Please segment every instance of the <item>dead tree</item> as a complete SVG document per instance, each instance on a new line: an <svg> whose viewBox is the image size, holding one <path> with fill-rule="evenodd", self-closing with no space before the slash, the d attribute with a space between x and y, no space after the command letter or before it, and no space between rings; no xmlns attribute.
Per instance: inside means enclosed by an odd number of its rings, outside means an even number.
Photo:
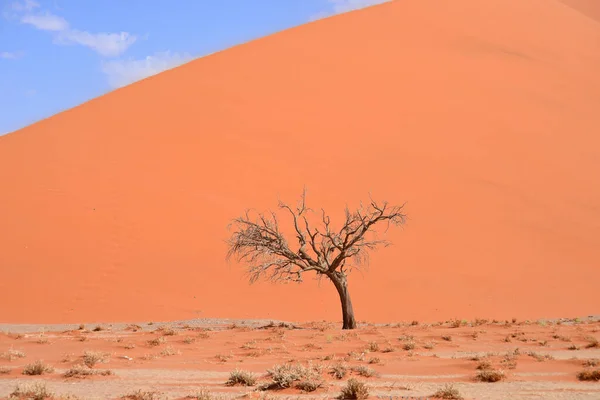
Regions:
<svg viewBox="0 0 600 400"><path fill-rule="evenodd" d="M256 213L253 217L248 210L243 216L233 220L229 229L234 231L228 241L228 249L227 259L234 257L240 262L247 263L249 279L252 284L261 277L272 281L301 282L304 274L311 271L315 272L318 278L325 276L333 283L340 296L343 320L343 329L353 329L357 327L348 287L347 277L351 270L367 263L369 252L379 247L389 246L390 242L376 237L375 226L382 223L400 225L406 221L402 206L389 206L387 202L379 203L371 199L366 208L362 203L358 209L352 212L346 207L344 225L338 230L334 230L329 217L322 208L319 221L314 227L309 215L313 211L306 206L306 191L304 191L297 207L293 208L284 203L279 202L279 208L289 213L298 244L295 251L282 232L276 214L271 211L267 213Z"/></svg>

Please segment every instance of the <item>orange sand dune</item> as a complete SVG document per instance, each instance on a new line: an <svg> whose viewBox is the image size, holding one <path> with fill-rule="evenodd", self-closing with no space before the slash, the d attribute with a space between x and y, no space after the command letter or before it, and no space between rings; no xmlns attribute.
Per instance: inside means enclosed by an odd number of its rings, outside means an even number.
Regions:
<svg viewBox="0 0 600 400"><path fill-rule="evenodd" d="M373 255L368 273L352 275L350 282L358 320L384 321L413 319L430 320L454 317L525 318L584 315L598 312L600 260L600 23L562 2L545 0L460 0L454 1L402 0L318 21L215 54L118 90L0 139L0 231L0 322L81 322L209 317L307 319L340 319L337 293L328 281L297 286L247 285L240 266L224 263L227 222L248 207L267 208L276 206L278 198L294 202L306 183L311 206L340 211L346 202L353 207L371 191L374 197L404 203L410 218L405 228L388 232L395 245Z"/></svg>

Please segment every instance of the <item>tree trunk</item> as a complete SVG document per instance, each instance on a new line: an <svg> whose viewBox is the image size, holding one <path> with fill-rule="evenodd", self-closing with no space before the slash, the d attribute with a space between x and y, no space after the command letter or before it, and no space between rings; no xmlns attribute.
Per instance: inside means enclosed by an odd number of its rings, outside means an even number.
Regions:
<svg viewBox="0 0 600 400"><path fill-rule="evenodd" d="M336 272L329 276L335 286L339 294L341 302L342 309L343 323L343 329L355 329L357 326L355 318L352 304L349 292L348 293L347 279L345 275L338 272Z"/></svg>

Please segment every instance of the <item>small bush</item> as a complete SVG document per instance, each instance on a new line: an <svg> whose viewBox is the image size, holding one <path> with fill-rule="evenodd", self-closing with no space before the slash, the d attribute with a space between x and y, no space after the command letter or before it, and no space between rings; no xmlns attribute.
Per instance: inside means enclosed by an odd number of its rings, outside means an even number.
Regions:
<svg viewBox="0 0 600 400"><path fill-rule="evenodd" d="M0 375L6 375L11 373L12 369L8 367L0 367Z"/></svg>
<svg viewBox="0 0 600 400"><path fill-rule="evenodd" d="M404 350L409 351L415 349L415 343L413 342L408 342L404 344L403 347Z"/></svg>
<svg viewBox="0 0 600 400"><path fill-rule="evenodd" d="M366 384L355 379L351 377L348 381L345 387L343 387L339 396L338 395L338 399L343 400L363 400L368 398L369 394L368 388Z"/></svg>
<svg viewBox="0 0 600 400"><path fill-rule="evenodd" d="M83 362L86 366L90 368L94 367L97 363L105 363L109 355L106 353L101 352L97 351L85 351L83 357Z"/></svg>
<svg viewBox="0 0 600 400"><path fill-rule="evenodd" d="M476 380L483 382L497 382L503 379L505 375L502 371L490 369L484 369L479 372L476 376Z"/></svg>
<svg viewBox="0 0 600 400"><path fill-rule="evenodd" d="M105 329L101 326L100 325L96 326L93 330L95 332L99 332L104 330Z"/></svg>
<svg viewBox="0 0 600 400"><path fill-rule="evenodd" d="M583 381L600 381L600 370L587 370L579 372L576 376L578 380Z"/></svg>
<svg viewBox="0 0 600 400"><path fill-rule="evenodd" d="M359 375L365 377L373 377L378 375L376 371L371 368L364 366L356 366L358 367L353 367L352 370Z"/></svg>
<svg viewBox="0 0 600 400"><path fill-rule="evenodd" d="M571 345L566 349L571 350L579 350L579 346L578 346L574 344Z"/></svg>
<svg viewBox="0 0 600 400"><path fill-rule="evenodd" d="M177 335L177 333L173 328L169 327L163 327L162 329L158 329L162 331L162 335L165 336L173 336Z"/></svg>
<svg viewBox="0 0 600 400"><path fill-rule="evenodd" d="M429 341L431 342L427 342L422 346L426 349L432 350L435 346L435 342L433 342Z"/></svg>
<svg viewBox="0 0 600 400"><path fill-rule="evenodd" d="M65 372L64 375L65 378L83 378L96 375L108 376L114 374L109 370L95 370L89 367L82 365L76 365Z"/></svg>
<svg viewBox="0 0 600 400"><path fill-rule="evenodd" d="M432 397L435 398L439 399L452 400L462 400L463 398L462 396L456 388L451 384L447 384L442 388L435 392Z"/></svg>
<svg viewBox="0 0 600 400"><path fill-rule="evenodd" d="M196 340L197 339L188 336L183 339L183 343L188 344L193 344Z"/></svg>
<svg viewBox="0 0 600 400"><path fill-rule="evenodd" d="M485 370L490 369L492 368L492 364L488 361L482 361L477 365L476 369L481 370Z"/></svg>
<svg viewBox="0 0 600 400"><path fill-rule="evenodd" d="M162 344L166 342L166 340L164 336L162 336L148 341L147 344L152 347L160 346Z"/></svg>
<svg viewBox="0 0 600 400"><path fill-rule="evenodd" d="M180 350L176 350L171 346L167 346L167 347L163 349L160 353L161 356L169 356L180 355L181 353L181 351Z"/></svg>
<svg viewBox="0 0 600 400"><path fill-rule="evenodd" d="M345 364L337 363L339 364L335 364L330 367L330 374L337 379L342 379L346 376L348 369L348 368Z"/></svg>
<svg viewBox="0 0 600 400"><path fill-rule="evenodd" d="M380 348L377 342L370 342L368 345L368 350L371 352L378 352Z"/></svg>
<svg viewBox="0 0 600 400"><path fill-rule="evenodd" d="M228 386L234 386L238 385L247 386L254 386L256 383L256 379L251 373L241 370L237 369L232 371L228 380L225 384Z"/></svg>
<svg viewBox="0 0 600 400"><path fill-rule="evenodd" d="M272 368L267 370L267 372L272 381L263 386L263 390L276 389L283 389L292 387L293 385L298 386L295 382L305 382L307 388L310 382L315 383L315 384L320 381L320 368L313 366L305 367L299 364L294 365L292 364L286 364L282 365L276 365Z"/></svg>
<svg viewBox="0 0 600 400"><path fill-rule="evenodd" d="M414 336L412 335L403 335L398 338L399 341L412 341L414 340Z"/></svg>
<svg viewBox="0 0 600 400"><path fill-rule="evenodd" d="M10 349L5 352L1 353L0 354L0 359L4 359L10 361L11 361L15 359L23 358L26 356L24 352L19 350Z"/></svg>
<svg viewBox="0 0 600 400"><path fill-rule="evenodd" d="M24 368L22 373L25 375L42 375L46 373L51 373L55 370L50 366L45 364L41 361L39 360L31 364L26 365Z"/></svg>
<svg viewBox="0 0 600 400"><path fill-rule="evenodd" d="M553 360L554 358L552 355L548 354L544 354L544 355L533 352L529 352L528 355L533 358L537 360L535 361L542 362L549 360Z"/></svg>
<svg viewBox="0 0 600 400"><path fill-rule="evenodd" d="M443 340L448 341L452 341L452 337L448 335L445 335L441 337Z"/></svg>
<svg viewBox="0 0 600 400"><path fill-rule="evenodd" d="M583 362L583 366L588 367L595 367L599 365L600 365L600 360L596 359L588 359Z"/></svg>
<svg viewBox="0 0 600 400"><path fill-rule="evenodd" d="M585 339L588 341L588 344L584 347L589 348L600 348L600 343L597 338L593 337L589 337Z"/></svg>
<svg viewBox="0 0 600 400"><path fill-rule="evenodd" d="M35 383L37 384L22 386L18 384L9 397L11 399L17 399L40 400L44 400L48 398L52 397L53 394L47 389L45 384L41 383Z"/></svg>
<svg viewBox="0 0 600 400"><path fill-rule="evenodd" d="M199 400L213 400L213 397L211 393L206 389L199 389L201 390L197 392L192 395L190 395L186 396L186 399Z"/></svg>
<svg viewBox="0 0 600 400"><path fill-rule="evenodd" d="M373 357L368 360L369 364L378 364L382 361L377 357Z"/></svg>
<svg viewBox="0 0 600 400"><path fill-rule="evenodd" d="M145 391L139 390L137 391L132 393L121 397L121 399L134 400L160 400L162 396L161 392L155 391Z"/></svg>
<svg viewBox="0 0 600 400"><path fill-rule="evenodd" d="M391 346L387 346L385 347L380 351L383 353L389 353L394 352L394 348Z"/></svg>
<svg viewBox="0 0 600 400"><path fill-rule="evenodd" d="M323 381L319 379L305 379L307 380L302 380L296 383L295 386L298 389L305 392L312 392L322 387L323 385Z"/></svg>

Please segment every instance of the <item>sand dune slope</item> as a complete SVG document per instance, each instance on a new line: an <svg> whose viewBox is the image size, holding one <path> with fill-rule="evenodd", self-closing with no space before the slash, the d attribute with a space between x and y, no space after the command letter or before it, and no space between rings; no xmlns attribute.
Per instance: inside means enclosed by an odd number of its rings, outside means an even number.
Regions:
<svg viewBox="0 0 600 400"><path fill-rule="evenodd" d="M375 321L483 316L493 318L534 318L597 313L600 252L600 23L556 0L460 0L454 1L402 0L318 21L200 59L124 88L0 138L0 305L0 322L81 322L103 320L153 320L201 316L300 319L339 318L338 300L332 284L309 282L303 286L247 285L239 266L224 263L227 222L248 207L275 207L279 198L294 202L305 183L311 205L340 211L346 202L353 207L371 191L373 196L406 205L410 219L405 228L387 234L396 245L373 255L369 272L350 277L357 318Z"/></svg>

